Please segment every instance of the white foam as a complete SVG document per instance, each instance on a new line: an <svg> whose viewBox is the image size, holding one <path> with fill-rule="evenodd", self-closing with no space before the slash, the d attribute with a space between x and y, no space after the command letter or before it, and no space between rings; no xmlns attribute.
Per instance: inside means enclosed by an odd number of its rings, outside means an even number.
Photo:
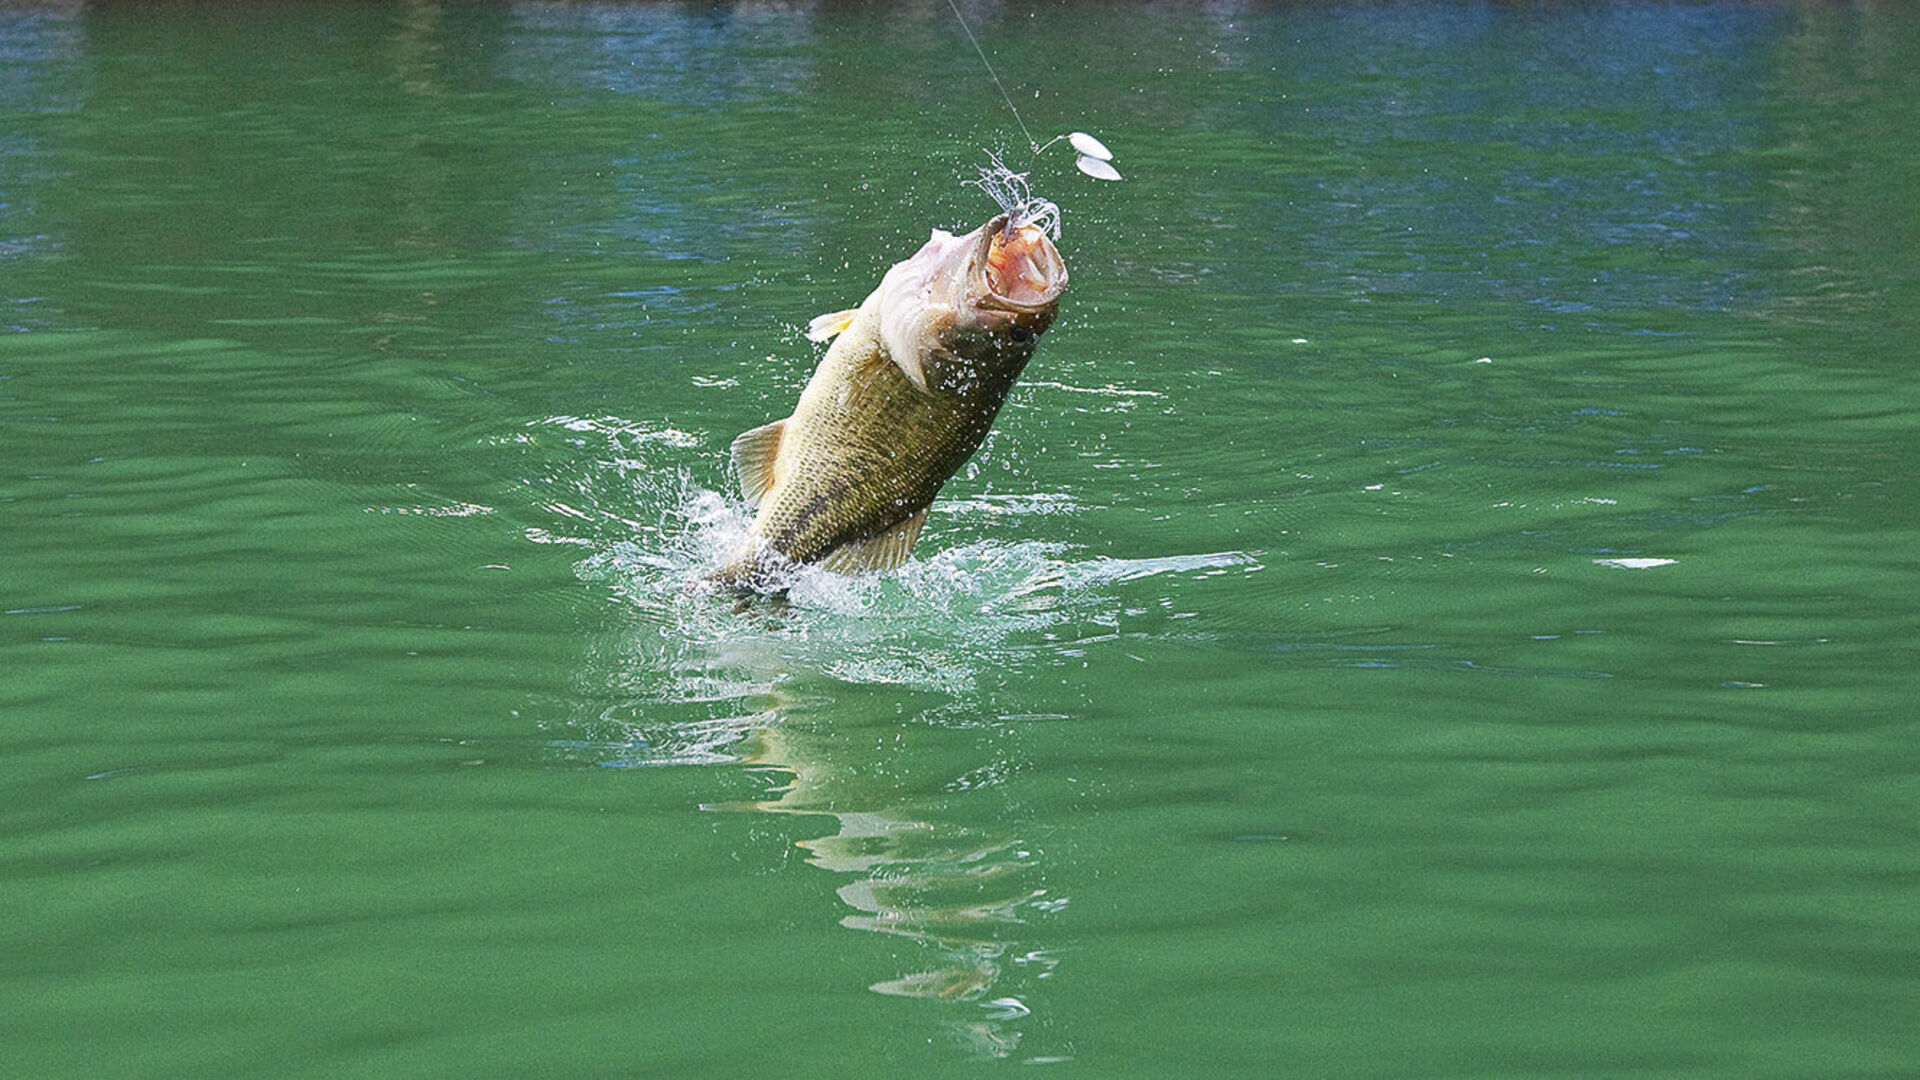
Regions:
<svg viewBox="0 0 1920 1080"><path fill-rule="evenodd" d="M1065 639L1087 642L1111 637L1125 605L1140 606L1137 582L1162 575L1193 578L1260 570L1258 553L1231 551L1138 558L1088 557L1069 545L1047 541L987 539L943 548L937 527L903 567L888 573L846 577L813 567L798 567L785 600L749 600L692 586L748 540L750 520L742 505L690 479L685 470L654 468L627 473L631 502L612 516L596 504L603 534L608 520L647 523L614 542L586 538L592 553L576 564L579 576L606 589L623 614L589 645L591 661L583 675L583 700L616 701L580 718L596 739L628 748L615 756L620 764L680 764L732 759L730 747L781 714L794 678L914 688L946 696L967 716L981 711L984 676L1047 661ZM1079 508L1069 497L1038 493L1030 496L982 496L939 503L937 518L987 520L999 515L1075 514Z"/></svg>

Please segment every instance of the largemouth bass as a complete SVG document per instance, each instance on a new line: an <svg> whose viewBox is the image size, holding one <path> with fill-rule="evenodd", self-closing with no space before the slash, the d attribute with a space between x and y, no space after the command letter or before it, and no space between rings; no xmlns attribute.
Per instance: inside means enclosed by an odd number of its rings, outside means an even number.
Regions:
<svg viewBox="0 0 1920 1080"><path fill-rule="evenodd" d="M1017 213L999 215L963 237L937 230L917 253L892 267L859 308L814 319L808 336L834 340L788 417L743 433L731 445L732 462L744 497L754 513L747 544L708 579L758 592L781 592L797 565L816 564L841 573L891 569L906 561L939 488L977 451L1016 379L1056 314L1068 271L1042 224Z"/></svg>

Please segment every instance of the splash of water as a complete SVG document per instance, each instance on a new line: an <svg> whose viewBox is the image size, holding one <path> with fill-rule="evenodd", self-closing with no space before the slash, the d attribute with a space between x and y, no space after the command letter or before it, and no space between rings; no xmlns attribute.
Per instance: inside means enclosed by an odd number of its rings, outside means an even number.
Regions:
<svg viewBox="0 0 1920 1080"><path fill-rule="evenodd" d="M937 501L921 554L891 573L848 577L801 567L785 600L736 609L730 599L686 587L740 546L752 520L741 504L700 484L688 464L687 437L613 420L554 419L529 436L536 442L558 432L568 447L532 486L554 527L530 539L581 546L576 573L611 600L581 675L580 701L590 706L548 745L563 759L628 770L738 764L714 782L724 792L704 809L805 817L799 847L844 905L843 926L911 941L897 965L872 972L873 993L940 1002L943 1027L967 1054L998 1059L1031 1052L1033 993L1061 962L1044 924L1072 899L1049 888L1046 859L1020 815L985 813L972 793L1001 786L1024 766L1007 731L1068 716L1037 713L1032 673L1073 659L1092 642L1112 639L1146 579L1256 571L1255 556L1235 551L1131 560L1093 557L1067 543L997 538L1005 526L1076 515L1082 507L1067 493L971 495ZM936 797L892 783L873 740L905 723L995 733ZM955 524L973 540L940 546Z"/></svg>

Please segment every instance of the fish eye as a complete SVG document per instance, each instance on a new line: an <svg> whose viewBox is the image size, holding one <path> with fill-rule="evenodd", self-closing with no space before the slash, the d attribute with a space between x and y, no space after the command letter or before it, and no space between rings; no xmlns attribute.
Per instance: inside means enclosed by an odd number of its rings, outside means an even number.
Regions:
<svg viewBox="0 0 1920 1080"><path fill-rule="evenodd" d="M1009 335L1012 341L1016 343L1023 343L1031 339L1033 335L1031 331L1023 326L1016 325L1010 328Z"/></svg>

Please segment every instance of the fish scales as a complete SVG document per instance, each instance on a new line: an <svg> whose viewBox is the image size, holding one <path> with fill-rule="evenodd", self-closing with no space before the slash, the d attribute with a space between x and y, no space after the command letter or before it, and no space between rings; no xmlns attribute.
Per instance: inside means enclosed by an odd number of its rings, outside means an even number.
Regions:
<svg viewBox="0 0 1920 1080"><path fill-rule="evenodd" d="M793 457L783 470L792 478L768 494L762 531L771 544L793 562L813 562L848 540L873 537L931 503L942 486L979 447L1033 348L1011 348L985 366L957 359L951 363L969 371L920 391L886 356L877 331L877 316L860 317L838 338L822 365L821 393L804 395L786 429Z"/></svg>
<svg viewBox="0 0 1920 1080"><path fill-rule="evenodd" d="M1065 265L1040 229L1010 225L1004 214L962 238L939 232L913 257L893 267L858 310L821 317L837 335L789 418L743 434L733 448L744 494L756 510L747 545L710 578L741 588L778 592L793 565L820 562L835 570L888 569L904 560L939 489L979 448L1010 390L1054 316L1066 279Z"/></svg>

